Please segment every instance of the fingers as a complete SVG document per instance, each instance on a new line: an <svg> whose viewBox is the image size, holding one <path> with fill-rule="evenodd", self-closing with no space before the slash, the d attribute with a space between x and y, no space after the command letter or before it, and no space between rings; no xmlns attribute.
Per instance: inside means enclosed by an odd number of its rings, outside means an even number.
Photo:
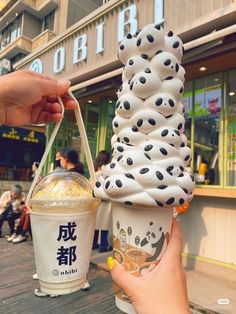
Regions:
<svg viewBox="0 0 236 314"><path fill-rule="evenodd" d="M68 90L71 84L71 82L69 81L63 81L59 82L45 79L41 79L39 78L37 79L36 80L37 88L39 88L42 96L60 95L64 95Z"/></svg>
<svg viewBox="0 0 236 314"><path fill-rule="evenodd" d="M135 289L137 283L136 282L137 278L125 271L125 269L115 260L111 257L109 257L107 262L111 273L112 278L115 284L117 284L120 288L124 289L127 294L128 295L132 294L132 290Z"/></svg>
<svg viewBox="0 0 236 314"><path fill-rule="evenodd" d="M168 261L180 261L180 255L181 257L183 239L181 231L178 222L177 223L176 219L173 219L172 227L169 244L168 244L165 252L163 256L161 261L162 263L166 263Z"/></svg>
<svg viewBox="0 0 236 314"><path fill-rule="evenodd" d="M44 123L48 123L55 122L53 123L60 121L61 117L62 119L62 114L60 113L54 113L43 111L42 111L38 117L36 122L35 123L39 124Z"/></svg>

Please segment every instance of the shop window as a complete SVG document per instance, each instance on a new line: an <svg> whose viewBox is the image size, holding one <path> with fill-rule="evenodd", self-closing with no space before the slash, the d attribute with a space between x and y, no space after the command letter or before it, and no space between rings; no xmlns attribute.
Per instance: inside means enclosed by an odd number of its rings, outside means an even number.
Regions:
<svg viewBox="0 0 236 314"><path fill-rule="evenodd" d="M49 30L53 31L54 29L55 12L55 11L54 9L53 11L49 13L49 14L44 17L43 24L43 31L45 30Z"/></svg>
<svg viewBox="0 0 236 314"><path fill-rule="evenodd" d="M222 74L214 74L214 75L199 79L194 82L193 106L189 110L188 114L193 120L193 139L194 143L193 160L193 170L195 174L196 184L213 185L219 185L223 183L220 180L219 164L220 124L222 109Z"/></svg>
<svg viewBox="0 0 236 314"><path fill-rule="evenodd" d="M226 94L227 96L227 122L226 145L227 152L226 165L226 186L236 186L236 70L234 69L228 73L228 81Z"/></svg>
<svg viewBox="0 0 236 314"><path fill-rule="evenodd" d="M185 87L184 98L183 96L182 103L183 103L185 112L184 111L185 121L185 134L187 137L189 141L189 145L190 145L191 137L192 117L191 112L192 112L193 94L192 89L193 91L192 82L186 82Z"/></svg>

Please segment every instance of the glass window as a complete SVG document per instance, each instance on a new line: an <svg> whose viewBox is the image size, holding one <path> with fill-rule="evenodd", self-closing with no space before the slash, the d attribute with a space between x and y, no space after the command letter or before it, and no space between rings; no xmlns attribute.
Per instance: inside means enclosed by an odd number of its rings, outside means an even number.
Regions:
<svg viewBox="0 0 236 314"><path fill-rule="evenodd" d="M193 110L191 113L194 119L194 169L196 184L215 185L223 184L220 182L219 161L219 145L220 123L222 103L222 74L215 74L213 75L199 79L195 81L194 96L194 105Z"/></svg>
<svg viewBox="0 0 236 314"><path fill-rule="evenodd" d="M191 138L191 134L192 118L192 110L193 94L192 89L193 91L192 83L191 81L185 83L185 88L184 95L182 101L183 106L184 104L184 110L185 110L184 114L185 118L185 134L190 142Z"/></svg>
<svg viewBox="0 0 236 314"><path fill-rule="evenodd" d="M43 31L48 29L49 30L53 31L54 29L55 12L55 11L54 9L52 12L51 12L46 16L45 17L43 23Z"/></svg>
<svg viewBox="0 0 236 314"><path fill-rule="evenodd" d="M11 23L4 29L2 30L1 35L1 50L5 48L5 47L16 39L21 35L22 16L23 15L20 15Z"/></svg>
<svg viewBox="0 0 236 314"><path fill-rule="evenodd" d="M228 103L227 110L227 132L226 145L227 149L226 170L226 185L229 186L236 186L236 68L228 73L228 81L226 93L227 97L227 105Z"/></svg>

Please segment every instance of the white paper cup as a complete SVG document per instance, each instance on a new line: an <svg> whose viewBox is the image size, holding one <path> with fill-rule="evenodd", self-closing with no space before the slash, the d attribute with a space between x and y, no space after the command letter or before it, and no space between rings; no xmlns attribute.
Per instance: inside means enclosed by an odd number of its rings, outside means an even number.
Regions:
<svg viewBox="0 0 236 314"><path fill-rule="evenodd" d="M40 286L42 291L47 294L58 294L58 295L70 293L78 290L82 288L86 281L86 276L88 272L95 226L96 216L96 210L77 214L51 214L31 213L31 218L35 257L37 274L38 274Z"/></svg>
<svg viewBox="0 0 236 314"><path fill-rule="evenodd" d="M168 243L173 217L173 208L144 208L130 207L117 203L112 203L113 217L113 256L125 269L127 271L135 276L141 276L150 271L158 264ZM117 286L115 286L115 294L116 304L119 309L126 313L136 313L134 308L123 290Z"/></svg>
<svg viewBox="0 0 236 314"><path fill-rule="evenodd" d="M89 266L96 219L96 213L99 201L93 198L91 193L87 192L77 197L68 195L60 196L54 198L50 195L36 198L31 200L32 209L31 216L31 220L34 248L37 274L39 278L40 287L42 291L47 294L55 294L59 295L66 294L76 291L84 287Z"/></svg>

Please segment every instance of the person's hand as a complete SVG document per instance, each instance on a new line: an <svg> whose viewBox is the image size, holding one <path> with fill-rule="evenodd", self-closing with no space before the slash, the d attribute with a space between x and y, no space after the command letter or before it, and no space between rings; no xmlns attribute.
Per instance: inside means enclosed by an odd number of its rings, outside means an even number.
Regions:
<svg viewBox="0 0 236 314"><path fill-rule="evenodd" d="M68 81L61 82L47 75L36 73L31 71L21 70L0 77L0 124L3 124L15 126L20 126L30 124L39 124L43 123L56 122L60 120L62 116L61 113L61 107L57 99L57 95L61 96L66 109L72 109L76 108L75 101L70 98L65 97L71 83Z"/></svg>
<svg viewBox="0 0 236 314"><path fill-rule="evenodd" d="M138 314L188 314L190 313L189 309L185 273L181 261L182 235L178 224L174 218L169 244L161 260L153 270L141 277L136 277L126 272L120 264L111 257L108 258L108 266L111 271L111 275L114 282L125 291L136 310Z"/></svg>

